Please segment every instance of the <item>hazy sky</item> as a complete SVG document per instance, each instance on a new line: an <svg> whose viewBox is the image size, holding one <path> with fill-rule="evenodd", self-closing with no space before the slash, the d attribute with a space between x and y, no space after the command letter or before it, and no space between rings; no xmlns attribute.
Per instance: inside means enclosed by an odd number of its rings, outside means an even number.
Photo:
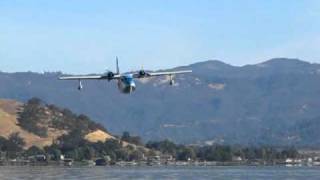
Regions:
<svg viewBox="0 0 320 180"><path fill-rule="evenodd" d="M106 69L114 69L114 62L115 56L119 56L121 66L124 71L136 69L143 66L147 69L157 69L193 63L210 59L218 59L230 64L239 65L257 63L273 57L292 57L320 63L320 0L315 0L0 0L0 71L53 71L60 70L71 73L79 73L100 72Z"/></svg>

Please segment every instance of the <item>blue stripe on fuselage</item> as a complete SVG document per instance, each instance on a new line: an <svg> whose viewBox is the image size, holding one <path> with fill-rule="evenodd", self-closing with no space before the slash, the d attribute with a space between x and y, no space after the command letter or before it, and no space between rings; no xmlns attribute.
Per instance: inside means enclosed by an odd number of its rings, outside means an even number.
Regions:
<svg viewBox="0 0 320 180"><path fill-rule="evenodd" d="M124 75L122 78L122 82L126 84L128 86L135 86L135 81L134 83L133 75L131 74L126 74L128 75Z"/></svg>

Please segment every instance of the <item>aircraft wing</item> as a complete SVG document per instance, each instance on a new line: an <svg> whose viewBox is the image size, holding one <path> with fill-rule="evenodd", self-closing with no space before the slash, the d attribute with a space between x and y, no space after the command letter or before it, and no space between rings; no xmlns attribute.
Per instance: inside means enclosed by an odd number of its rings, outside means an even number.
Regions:
<svg viewBox="0 0 320 180"><path fill-rule="evenodd" d="M169 72L171 71L165 72L156 72L148 73L149 76L156 76L169 75L182 74L189 73L193 72L190 70L186 70L182 71L173 71Z"/></svg>
<svg viewBox="0 0 320 180"><path fill-rule="evenodd" d="M106 75L82 75L78 76L65 76L59 77L59 80L102 80L106 79L109 80L116 79L120 78L120 75L115 75L111 77L110 77Z"/></svg>
<svg viewBox="0 0 320 180"><path fill-rule="evenodd" d="M179 74L191 73L193 71L189 70L184 70L182 71L171 71L155 72L146 72L143 74L137 73L133 75L136 78L144 78L156 76L174 75Z"/></svg>

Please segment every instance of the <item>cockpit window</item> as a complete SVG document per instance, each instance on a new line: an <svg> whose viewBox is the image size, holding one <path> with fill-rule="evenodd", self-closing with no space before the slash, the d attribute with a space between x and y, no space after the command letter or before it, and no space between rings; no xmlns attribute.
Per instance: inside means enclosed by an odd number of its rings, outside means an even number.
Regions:
<svg viewBox="0 0 320 180"><path fill-rule="evenodd" d="M128 84L130 84L133 80L132 74L131 76L129 75L128 75L123 77L123 81Z"/></svg>

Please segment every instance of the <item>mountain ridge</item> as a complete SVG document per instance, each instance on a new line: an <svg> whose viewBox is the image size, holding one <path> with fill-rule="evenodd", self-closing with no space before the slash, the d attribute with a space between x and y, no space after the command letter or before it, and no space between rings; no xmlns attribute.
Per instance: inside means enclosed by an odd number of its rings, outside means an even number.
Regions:
<svg viewBox="0 0 320 180"><path fill-rule="evenodd" d="M81 93L76 90L77 82L65 82L56 80L63 73L0 73L0 84L6 84L6 88L0 86L0 97L17 99L24 102L34 96L39 97L47 102L71 109L77 113L84 113L107 126L111 132L119 134L125 131L129 131L146 139L170 139L180 142L186 143L210 140L226 143L265 144L271 143L278 144L292 144L319 145L311 138L317 138L320 134L314 133L312 137L296 128L305 120L314 119L311 124L317 123L317 117L320 117L320 103L316 100L320 93L320 64L310 63L295 59L277 58L259 64L240 66L234 66L216 61L209 61L173 68L177 69L192 69L194 73L175 77L177 85L170 87L166 78L153 78L143 82L137 81L137 91L131 95L127 96L119 93L114 82L96 81L84 81L84 89ZM304 129L313 127L310 125ZM299 136L292 140L293 136Z"/></svg>

